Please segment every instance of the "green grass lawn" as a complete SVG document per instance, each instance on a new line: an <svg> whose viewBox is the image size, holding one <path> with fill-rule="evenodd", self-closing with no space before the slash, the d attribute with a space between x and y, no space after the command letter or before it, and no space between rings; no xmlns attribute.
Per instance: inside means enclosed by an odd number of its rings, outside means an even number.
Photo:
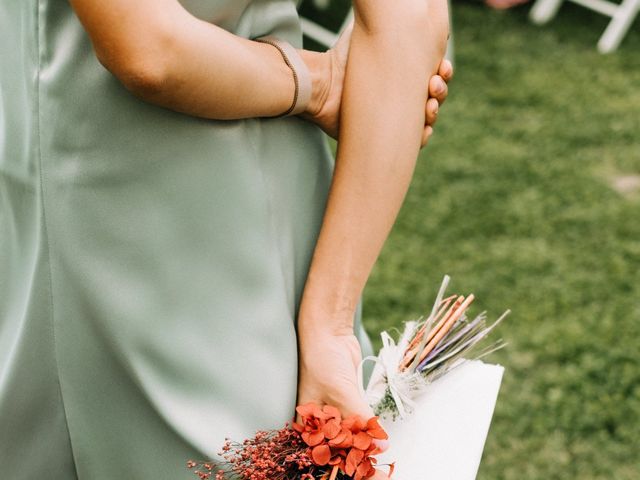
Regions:
<svg viewBox="0 0 640 480"><path fill-rule="evenodd" d="M367 328L376 341L379 332L426 313L445 272L452 276L451 292L477 294L475 312L486 308L494 318L508 307L514 311L500 330L509 347L490 358L506 366L506 373L480 471L479 479L640 479L640 190L621 193L614 188L615 182L640 173L640 20L616 54L602 57L594 48L606 24L605 18L574 6L565 5L557 19L544 28L528 24L526 7L507 12L490 11L479 4L455 3L452 10L456 45L456 76L431 145L422 154L408 198L365 291L364 315Z"/></svg>

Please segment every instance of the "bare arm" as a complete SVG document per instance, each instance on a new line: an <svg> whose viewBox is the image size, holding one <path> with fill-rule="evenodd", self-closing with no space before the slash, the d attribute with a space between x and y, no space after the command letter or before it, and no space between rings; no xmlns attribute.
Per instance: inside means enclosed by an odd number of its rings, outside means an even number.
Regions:
<svg viewBox="0 0 640 480"><path fill-rule="evenodd" d="M90 37L99 60L109 70L135 95L144 100L176 111L200 117L224 120L278 115L288 109L293 99L294 83L292 75L278 51L274 47L237 36L217 26L194 17L176 0L71 0L71 4ZM321 53L298 49L309 69L312 80L312 99L303 117L315 123L332 136L337 136L344 67L350 38L344 34L336 48ZM451 64L443 63L439 76L433 76L429 85L431 98L427 106L427 118L423 140L425 144L435 122L438 106L447 96L446 82L451 74Z"/></svg>
<svg viewBox="0 0 640 480"><path fill-rule="evenodd" d="M444 54L448 32L447 0L401 0L390 2L371 0L355 0L356 18L345 81L336 168L323 223L306 283L299 315L300 371L299 400L336 404L345 412L366 414L367 408L359 398L355 384L355 366L359 360L359 353L353 337L353 318L358 299L406 194L419 150L425 113L426 94L424 86L435 71Z"/></svg>
<svg viewBox="0 0 640 480"><path fill-rule="evenodd" d="M193 16L177 0L71 0L72 5L91 39L98 59L108 69L131 91L144 100L183 113L213 119L232 119L278 115L288 109L292 101L295 87L292 75L279 53L273 46L243 38ZM312 67L315 95L312 103L320 100L321 90L320 68ZM320 54L305 51L305 62L325 62Z"/></svg>

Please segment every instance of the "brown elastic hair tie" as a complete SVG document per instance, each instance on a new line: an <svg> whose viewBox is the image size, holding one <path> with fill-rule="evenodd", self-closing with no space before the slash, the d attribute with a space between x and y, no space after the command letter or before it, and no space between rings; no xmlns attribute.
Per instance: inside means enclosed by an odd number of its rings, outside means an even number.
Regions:
<svg viewBox="0 0 640 480"><path fill-rule="evenodd" d="M277 117L296 115L302 113L306 110L311 98L312 85L308 68L294 47L289 43L270 35L261 37L255 39L255 41L269 44L275 47L279 51L288 67L291 69L293 76L295 85L294 96L292 103L288 110L283 113L276 116Z"/></svg>

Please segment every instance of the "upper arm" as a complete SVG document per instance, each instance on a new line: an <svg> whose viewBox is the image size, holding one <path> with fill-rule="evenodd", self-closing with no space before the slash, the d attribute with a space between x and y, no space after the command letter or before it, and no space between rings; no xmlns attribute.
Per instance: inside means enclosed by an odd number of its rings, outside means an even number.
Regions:
<svg viewBox="0 0 640 480"><path fill-rule="evenodd" d="M166 52L170 47L176 14L182 10L177 0L69 0L91 40L98 60L127 86L133 88L157 84L162 77L165 68Z"/></svg>

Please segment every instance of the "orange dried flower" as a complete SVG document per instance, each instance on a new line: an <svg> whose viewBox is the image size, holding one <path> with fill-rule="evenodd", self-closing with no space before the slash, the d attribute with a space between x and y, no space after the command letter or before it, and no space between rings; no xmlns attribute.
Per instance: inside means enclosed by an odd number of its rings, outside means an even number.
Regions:
<svg viewBox="0 0 640 480"><path fill-rule="evenodd" d="M375 440L389 438L378 422L377 416L365 421L359 416L343 418L338 409L331 406L321 406L311 403L296 407L301 419L300 423L287 424L282 430L257 431L254 437L237 443L227 439L219 454L224 462L196 462L191 460L186 464L200 480L223 480L232 478L242 480L336 480L338 476L355 480L367 479L376 474L376 455L380 450ZM394 469L391 465L389 477Z"/></svg>
<svg viewBox="0 0 640 480"><path fill-rule="evenodd" d="M316 465L321 466L330 465L341 470L350 477L359 480L372 477L376 472L375 466L376 462L375 455L380 453L380 449L374 440L381 440L389 438L378 422L378 417L373 417L367 421L356 415L343 419L337 409L331 406L321 407L313 403L297 406L297 411L301 418L301 423L294 423L293 428L300 433L302 439L309 446L311 458Z"/></svg>

